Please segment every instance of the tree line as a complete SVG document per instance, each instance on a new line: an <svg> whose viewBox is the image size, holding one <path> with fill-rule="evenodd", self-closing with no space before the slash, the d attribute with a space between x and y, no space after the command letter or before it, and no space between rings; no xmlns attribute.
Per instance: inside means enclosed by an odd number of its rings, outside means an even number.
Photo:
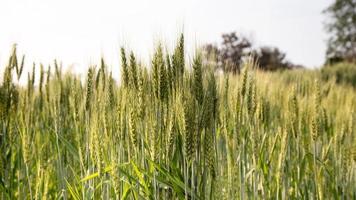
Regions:
<svg viewBox="0 0 356 200"><path fill-rule="evenodd" d="M239 73L244 60L248 59L252 59L256 62L259 69L269 71L274 71L288 69L304 68L303 66L294 64L286 59L286 54L277 47L271 46L265 46L254 48L250 39L234 32L222 34L222 41L220 45L216 45L211 43L204 45L203 50L206 63L212 65L217 69L219 69L225 72ZM325 56L325 65L333 65L341 62L356 63L356 0L336 0L322 12L326 16L326 20L324 24L325 29L329 35L327 42L327 50Z"/></svg>

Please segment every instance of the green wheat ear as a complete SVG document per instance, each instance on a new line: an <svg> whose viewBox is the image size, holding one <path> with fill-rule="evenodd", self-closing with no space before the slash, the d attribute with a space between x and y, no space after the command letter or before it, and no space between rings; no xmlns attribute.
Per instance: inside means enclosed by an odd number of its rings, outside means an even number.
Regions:
<svg viewBox="0 0 356 200"><path fill-rule="evenodd" d="M167 74L167 83L169 92L172 93L173 85L174 80L173 79L173 71L170 57L168 53L166 53L166 58Z"/></svg>
<svg viewBox="0 0 356 200"><path fill-rule="evenodd" d="M97 91L100 84L100 79L102 74L102 70L100 69L99 69L96 76L95 81L95 88Z"/></svg>
<svg viewBox="0 0 356 200"><path fill-rule="evenodd" d="M172 71L175 87L176 88L177 86L182 84L183 80L183 76L185 68L185 64L184 45L184 36L185 35L181 34L177 45L174 51L174 53L172 57Z"/></svg>
<svg viewBox="0 0 356 200"><path fill-rule="evenodd" d="M168 155L172 154L174 150L177 134L176 134L178 130L177 129L176 118L176 114L178 114L179 111L174 107L172 108L171 109L171 114L169 115L168 132L169 136L168 138L168 142L167 151ZM176 113L173 115L172 113Z"/></svg>
<svg viewBox="0 0 356 200"><path fill-rule="evenodd" d="M248 67L246 66L243 70L243 72L241 78L242 79L241 82L241 89L240 87L241 94L241 98L244 99L245 97L245 96L247 89L248 73Z"/></svg>
<svg viewBox="0 0 356 200"><path fill-rule="evenodd" d="M256 85L255 81L251 78L249 80L247 95L247 107L250 115L253 116L254 112L255 113L257 105L256 90Z"/></svg>
<svg viewBox="0 0 356 200"><path fill-rule="evenodd" d="M95 72L95 71L94 67L90 67L88 70L87 77L87 82L86 93L86 97L85 110L89 111L91 106L91 101L93 94L93 81L95 80L93 80Z"/></svg>
<svg viewBox="0 0 356 200"><path fill-rule="evenodd" d="M106 87L106 65L103 57L101 57L100 66L100 67L97 73L95 81L95 89L98 90L100 85L100 91L101 89L105 91Z"/></svg>
<svg viewBox="0 0 356 200"><path fill-rule="evenodd" d="M282 138L281 140L280 151L278 160L278 164L277 169L278 169L276 179L277 177L277 184L279 184L284 174L284 170L283 169L285 166L285 160L288 148L288 142L289 138L288 135L288 131L285 130L285 128L278 127L278 131Z"/></svg>
<svg viewBox="0 0 356 200"><path fill-rule="evenodd" d="M292 94L289 98L289 106L290 112L289 110L291 117L292 131L294 136L296 137L298 136L299 120L299 108L297 94L295 86L292 89Z"/></svg>
<svg viewBox="0 0 356 200"><path fill-rule="evenodd" d="M35 73L36 69L36 66L34 62L33 65L31 80L31 87L34 88L35 81L35 77L36 71Z"/></svg>
<svg viewBox="0 0 356 200"><path fill-rule="evenodd" d="M321 100L320 89L320 84L318 80L315 80L314 87L314 97L313 108L312 112L311 123L310 122L311 128L312 138L314 141L317 140L318 137L320 133L320 121L319 117Z"/></svg>
<svg viewBox="0 0 356 200"><path fill-rule="evenodd" d="M60 80L61 80L62 66L59 65L57 61L58 60L54 60L55 74L57 79Z"/></svg>
<svg viewBox="0 0 356 200"><path fill-rule="evenodd" d="M136 149L138 144L138 137L136 124L137 120L137 116L135 107L133 105L130 107L129 120L129 132L134 149Z"/></svg>
<svg viewBox="0 0 356 200"><path fill-rule="evenodd" d="M184 114L185 120L184 118L185 130L184 136L185 138L185 146L184 144L185 153L187 161L191 161L193 157L194 151L195 153L196 143L196 130L196 124L195 103L193 97L188 96L184 103Z"/></svg>
<svg viewBox="0 0 356 200"><path fill-rule="evenodd" d="M15 67L17 73L19 71L18 66L17 56L16 51L16 44L14 44L12 49L8 64L5 68L3 80L3 87L4 87L9 91L12 84L12 71Z"/></svg>
<svg viewBox="0 0 356 200"><path fill-rule="evenodd" d="M215 177L215 141L214 137L216 133L215 132L215 123L217 111L217 101L218 99L215 78L214 74L210 74L210 76L208 81L207 96L206 94L205 104L206 110L204 114L206 118L204 126L206 127L204 144L204 148L206 159L206 164L208 167L213 177Z"/></svg>
<svg viewBox="0 0 356 200"><path fill-rule="evenodd" d="M138 110L139 108L138 114L138 118L142 120L144 118L145 114L145 105L146 107L145 100L144 82L144 73L142 68L140 66L139 70L138 85Z"/></svg>
<svg viewBox="0 0 356 200"><path fill-rule="evenodd" d="M109 103L109 107L112 109L114 109L116 105L116 99L115 90L114 86L115 82L112 76L112 72L110 72L109 79L108 93Z"/></svg>
<svg viewBox="0 0 356 200"><path fill-rule="evenodd" d="M17 74L19 70L18 66L17 53L17 46L15 43L12 48L11 53L8 64L7 68L8 66L9 68L14 69L15 67Z"/></svg>
<svg viewBox="0 0 356 200"><path fill-rule="evenodd" d="M7 97L7 93L5 89L5 88L0 86L0 120L3 120L5 118L6 114L6 107Z"/></svg>
<svg viewBox="0 0 356 200"><path fill-rule="evenodd" d="M160 78L159 76L160 82L159 84L160 88L160 98L162 102L167 100L168 98L168 86L167 79L168 75L167 74L166 63L164 61L163 54L161 58L161 60L159 72L160 72Z"/></svg>
<svg viewBox="0 0 356 200"><path fill-rule="evenodd" d="M12 68L10 67L6 67L5 69L3 81L3 87L7 90L9 90L12 83Z"/></svg>
<svg viewBox="0 0 356 200"><path fill-rule="evenodd" d="M40 101L40 108L42 111L43 103L43 98L44 100L43 94L43 90L44 74L44 68L42 64L40 64L40 76L39 85Z"/></svg>
<svg viewBox="0 0 356 200"><path fill-rule="evenodd" d="M193 65L193 92L195 99L198 103L198 105L202 105L203 101L204 92L203 90L202 65L202 59L200 54L199 54L194 58Z"/></svg>
<svg viewBox="0 0 356 200"><path fill-rule="evenodd" d="M43 64L40 64L40 73L39 88L39 92L42 93L44 78L44 68Z"/></svg>
<svg viewBox="0 0 356 200"><path fill-rule="evenodd" d="M131 81L129 81L132 86L134 89L138 89L138 77L137 66L136 59L133 52L131 50L130 57L130 73L129 80Z"/></svg>
<svg viewBox="0 0 356 200"><path fill-rule="evenodd" d="M160 43L157 47L157 48L152 61L152 73L153 89L154 95L157 99L161 97L160 95L161 85L160 86L161 80L161 72L160 70L164 68L164 60L163 56L162 47ZM163 96L165 95L163 94L162 94Z"/></svg>
<svg viewBox="0 0 356 200"><path fill-rule="evenodd" d="M17 73L18 80L19 80L22 74L24 66L25 60L25 55L23 55L21 61L20 67Z"/></svg>
<svg viewBox="0 0 356 200"><path fill-rule="evenodd" d="M183 32L180 36L178 48L178 50L180 61L180 73L183 78L184 69L185 61L184 48L185 44L184 35Z"/></svg>
<svg viewBox="0 0 356 200"><path fill-rule="evenodd" d="M50 101L50 82L51 70L51 66L49 65L48 67L46 81L46 87L45 85L46 89L46 100L48 104Z"/></svg>
<svg viewBox="0 0 356 200"><path fill-rule="evenodd" d="M121 81L122 81L124 86L127 87L129 86L129 71L127 61L125 50L122 46L120 49L121 57L121 62L122 70Z"/></svg>

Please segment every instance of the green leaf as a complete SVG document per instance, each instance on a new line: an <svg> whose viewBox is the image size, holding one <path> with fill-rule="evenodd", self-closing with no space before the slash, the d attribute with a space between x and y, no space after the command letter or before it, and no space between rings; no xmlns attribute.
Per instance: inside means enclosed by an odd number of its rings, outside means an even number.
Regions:
<svg viewBox="0 0 356 200"><path fill-rule="evenodd" d="M123 194L121 198L121 200L126 200L128 197L131 191L131 185L127 183L125 183L124 186L124 190Z"/></svg>
<svg viewBox="0 0 356 200"><path fill-rule="evenodd" d="M67 187L69 191L69 192L71 195L75 200L79 200L81 199L79 193L77 189L72 187L67 180L65 180L67 185Z"/></svg>
<svg viewBox="0 0 356 200"><path fill-rule="evenodd" d="M100 175L99 172L95 172L97 173L94 173L85 177L82 179L81 178L81 182L84 182L99 176ZM102 172L106 173L114 169L114 166L109 166L103 169L105 170Z"/></svg>

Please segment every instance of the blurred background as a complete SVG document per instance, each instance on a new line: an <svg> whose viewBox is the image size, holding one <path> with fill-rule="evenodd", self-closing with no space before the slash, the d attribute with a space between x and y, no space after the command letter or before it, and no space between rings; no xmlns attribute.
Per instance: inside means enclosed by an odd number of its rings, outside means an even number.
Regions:
<svg viewBox="0 0 356 200"><path fill-rule="evenodd" d="M170 0L139 0L127 1L105 0L79 0L75 1L65 0L60 1L46 0L1 0L0 5L0 17L1 31L0 44L2 61L7 57L13 43L19 44L20 49L30 57L42 62L51 62L55 58L60 58L63 62L84 64L97 60L103 54L115 63L119 47L125 45L137 52L141 56L148 55L157 40L163 40L168 45L173 45L178 34L183 31L186 35L187 44L190 51L196 46L205 43L220 43L221 34L235 31L248 37L256 46L265 45L277 46L287 53L287 58L294 62L313 67L323 64L327 36L323 28L324 17L322 11L333 1L329 0L318 0L312 1L302 0L296 1L272 0L268 1L254 0L224 0L220 1L204 0Z"/></svg>
<svg viewBox="0 0 356 200"><path fill-rule="evenodd" d="M0 5L0 22L1 26L0 47L0 61L3 67L10 53L13 44L17 44L21 53L26 54L26 63L39 62L45 65L52 64L54 59L59 59L67 70L81 73L86 71L88 65L99 62L102 55L112 68L115 78L120 77L119 62L119 48L123 46L137 53L138 58L143 62L147 63L153 53L154 47L158 42L163 42L167 51L171 51L179 34L184 33L186 37L186 48L189 61L197 48L204 46L206 55L214 58L208 61L215 61L221 64L229 62L228 68L235 72L239 71L239 64L245 55L251 55L259 59L260 64L264 69L273 70L283 68L318 68L324 65L332 57L337 60L344 56L351 58L355 55L356 0L316 0L312 1L304 0L271 0L267 1L257 0L222 0L218 1L206 0L137 0L127 1L105 0L79 0L75 1L65 0L60 1L48 0L1 0Z"/></svg>

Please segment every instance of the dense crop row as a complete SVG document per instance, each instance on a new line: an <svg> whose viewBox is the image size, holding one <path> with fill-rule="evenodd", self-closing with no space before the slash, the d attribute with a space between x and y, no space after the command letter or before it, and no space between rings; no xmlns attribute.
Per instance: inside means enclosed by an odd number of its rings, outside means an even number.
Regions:
<svg viewBox="0 0 356 200"><path fill-rule="evenodd" d="M137 63L134 53L121 49L121 85L116 84L103 59L99 65L90 67L84 84L76 75L63 73L57 62L46 70L41 64L39 77L35 78L35 73L29 73L27 87L20 87L17 83L21 76L25 62L17 56L15 48L5 69L0 90L0 146L1 150L0 169L0 199L9 199L196 199L356 199L355 161L356 157L356 92L352 89L335 85L333 81L321 82L317 72L262 73L254 70L254 62L247 62L240 75L219 75L203 62L198 52L190 64L186 64L183 35L172 53L166 53L159 44L148 68ZM38 85L33 84L35 79L40 81Z"/></svg>

